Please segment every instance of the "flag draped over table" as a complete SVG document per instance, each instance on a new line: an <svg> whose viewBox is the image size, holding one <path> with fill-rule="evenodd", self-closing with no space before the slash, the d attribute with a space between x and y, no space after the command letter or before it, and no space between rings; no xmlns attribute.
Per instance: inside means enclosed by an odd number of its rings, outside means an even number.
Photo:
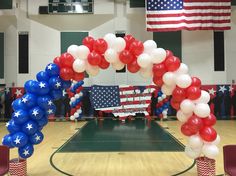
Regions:
<svg viewBox="0 0 236 176"><path fill-rule="evenodd" d="M171 31L184 30L182 29L189 30L230 30L231 4L231 0L146 0L146 13L147 31L157 32L158 31Z"/></svg>
<svg viewBox="0 0 236 176"><path fill-rule="evenodd" d="M133 86L119 86L121 87L115 86L92 86L91 92L91 96L92 102L96 110L100 110L107 113L113 113L114 116L122 118L126 117L130 115L134 116L137 113L142 113L146 116L149 116L147 109L151 102L151 96L152 92L157 88L154 86L146 86L145 89L139 87ZM102 93L98 91L98 89L107 90ZM114 92L119 92L118 96ZM111 98L110 99L110 95L113 94L113 97ZM118 104L114 104L115 101ZM119 100L114 100L117 99ZM106 104L105 106L103 105Z"/></svg>

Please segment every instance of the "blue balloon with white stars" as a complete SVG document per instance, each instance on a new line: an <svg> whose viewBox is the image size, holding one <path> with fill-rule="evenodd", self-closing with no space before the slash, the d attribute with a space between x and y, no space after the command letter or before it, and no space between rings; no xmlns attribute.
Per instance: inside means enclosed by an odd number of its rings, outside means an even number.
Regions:
<svg viewBox="0 0 236 176"><path fill-rule="evenodd" d="M37 94L37 93L39 86L39 82L34 80L31 80L27 81L24 85L25 91L29 93L36 94Z"/></svg>
<svg viewBox="0 0 236 176"><path fill-rule="evenodd" d="M22 104L21 98L18 98L12 102L12 107L14 111L21 110L19 109L27 110L28 109L26 105L23 103Z"/></svg>
<svg viewBox="0 0 236 176"><path fill-rule="evenodd" d="M50 78L46 71L41 71L37 73L36 77L39 82L42 81L46 81L46 83L49 79Z"/></svg>
<svg viewBox="0 0 236 176"><path fill-rule="evenodd" d="M48 82L44 81L40 81L39 84L39 86L37 94L41 95L45 95L49 93L50 90Z"/></svg>
<svg viewBox="0 0 236 176"><path fill-rule="evenodd" d="M24 125L23 123L22 130L25 134L30 135L34 134L38 129L38 126L36 122L32 120L27 121Z"/></svg>
<svg viewBox="0 0 236 176"><path fill-rule="evenodd" d="M35 132L33 135L32 134L29 138L31 143L35 145L36 145L42 142L44 138L44 137L43 133L40 131Z"/></svg>
<svg viewBox="0 0 236 176"><path fill-rule="evenodd" d="M50 77L54 76L58 76L60 71L59 67L55 64L54 63L50 63L46 66L45 70L49 76Z"/></svg>
<svg viewBox="0 0 236 176"><path fill-rule="evenodd" d="M50 92L50 96L51 96L53 100L57 100L63 97L63 93L62 90L53 90L51 91Z"/></svg>
<svg viewBox="0 0 236 176"><path fill-rule="evenodd" d="M13 112L12 117L12 118L17 125L20 125L24 123L29 120L29 116L27 111L21 110L20 110Z"/></svg>
<svg viewBox="0 0 236 176"><path fill-rule="evenodd" d="M43 117L39 120L37 122L39 127L38 128L40 129L46 125L47 125L48 121L48 118L45 116Z"/></svg>
<svg viewBox="0 0 236 176"><path fill-rule="evenodd" d="M26 159L30 157L34 152L34 148L32 144L29 143L27 144L26 145L19 148L18 151L20 157Z"/></svg>
<svg viewBox="0 0 236 176"><path fill-rule="evenodd" d="M71 87L71 81L66 81L62 80L62 89L67 89Z"/></svg>
<svg viewBox="0 0 236 176"><path fill-rule="evenodd" d="M56 106L54 105L52 106L44 111L47 111L45 112L47 116L54 115L54 114L56 111Z"/></svg>
<svg viewBox="0 0 236 176"><path fill-rule="evenodd" d="M62 80L58 77L51 77L49 80L49 85L50 89L53 89L58 90L62 89Z"/></svg>
<svg viewBox="0 0 236 176"><path fill-rule="evenodd" d="M35 107L29 110L29 115L31 119L36 120L36 121L40 119L44 116L45 112L46 111L44 111L38 106Z"/></svg>
<svg viewBox="0 0 236 176"><path fill-rule="evenodd" d="M44 110L49 108L54 105L53 100L50 96L46 95L44 96L42 96L38 97L37 102L38 106Z"/></svg>
<svg viewBox="0 0 236 176"><path fill-rule="evenodd" d="M10 148L14 148L13 141L12 140L12 136L9 134L8 134L4 136L2 140L2 144L9 147Z"/></svg>
<svg viewBox="0 0 236 176"><path fill-rule="evenodd" d="M16 147L21 147L27 144L28 142L28 137L25 133L21 132L18 132L12 135L12 142L15 148Z"/></svg>
<svg viewBox="0 0 236 176"><path fill-rule="evenodd" d="M37 102L37 96L34 96L36 95L29 93L27 93L23 95L21 99L21 101L25 106L26 104L27 108L31 108L35 106Z"/></svg>
<svg viewBox="0 0 236 176"><path fill-rule="evenodd" d="M10 121L6 123L7 131L8 129L9 133L13 133L12 134L17 132L21 130L21 128L19 124L18 126L12 118Z"/></svg>

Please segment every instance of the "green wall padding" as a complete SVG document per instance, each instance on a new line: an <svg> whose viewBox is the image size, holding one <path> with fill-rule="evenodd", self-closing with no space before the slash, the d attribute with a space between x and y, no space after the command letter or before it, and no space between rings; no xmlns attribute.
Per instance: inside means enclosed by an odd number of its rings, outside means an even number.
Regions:
<svg viewBox="0 0 236 176"><path fill-rule="evenodd" d="M231 0L231 5L236 5L236 0Z"/></svg>
<svg viewBox="0 0 236 176"><path fill-rule="evenodd" d="M165 49L170 50L174 53L173 54L181 59L182 55L182 48L181 35L181 31L177 31L175 32L154 32L153 35L153 39L157 44L157 46Z"/></svg>
<svg viewBox="0 0 236 176"><path fill-rule="evenodd" d="M130 8L136 8L145 7L145 0L130 0Z"/></svg>
<svg viewBox="0 0 236 176"><path fill-rule="evenodd" d="M0 33L0 79L3 79L4 77L4 33Z"/></svg>
<svg viewBox="0 0 236 176"><path fill-rule="evenodd" d="M88 32L61 32L61 53L62 53L66 52L68 47L73 44L77 45L81 45L82 44L82 40L87 36L88 36Z"/></svg>
<svg viewBox="0 0 236 176"><path fill-rule="evenodd" d="M0 9L12 9L12 0L0 0Z"/></svg>

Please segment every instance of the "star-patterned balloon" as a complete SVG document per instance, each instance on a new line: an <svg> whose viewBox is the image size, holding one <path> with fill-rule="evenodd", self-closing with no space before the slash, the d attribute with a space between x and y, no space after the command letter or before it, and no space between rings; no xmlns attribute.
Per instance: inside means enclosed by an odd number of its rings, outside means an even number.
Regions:
<svg viewBox="0 0 236 176"><path fill-rule="evenodd" d="M12 119L14 120L15 124L20 125L26 122L27 120L28 122L29 117L28 112L23 110L17 110L19 111L15 111L12 115Z"/></svg>
<svg viewBox="0 0 236 176"><path fill-rule="evenodd" d="M19 152L20 157L25 159L31 157L34 152L34 148L32 144L26 144L25 146L21 147L18 149L18 154Z"/></svg>
<svg viewBox="0 0 236 176"><path fill-rule="evenodd" d="M39 82L39 86L38 93L40 95L44 95L48 94L50 90L49 87L48 83L44 81L40 81L42 82Z"/></svg>
<svg viewBox="0 0 236 176"><path fill-rule="evenodd" d="M28 140L28 136L24 133L22 132L18 132L13 135L12 136L12 141L14 146L17 147L21 147L27 144Z"/></svg>
<svg viewBox="0 0 236 176"><path fill-rule="evenodd" d="M21 102L29 108L31 108L35 106L37 102L37 96L35 96L35 95L30 93L26 93L21 99Z"/></svg>
<svg viewBox="0 0 236 176"><path fill-rule="evenodd" d="M46 83L49 79L49 76L46 71L39 71L41 72L37 73L36 77L39 82L42 81L46 81Z"/></svg>
<svg viewBox="0 0 236 176"><path fill-rule="evenodd" d="M30 135L34 134L38 129L38 125L35 121L31 120L27 121L22 127L22 130L25 134Z"/></svg>
<svg viewBox="0 0 236 176"><path fill-rule="evenodd" d="M12 141L12 136L9 134L8 134L4 136L2 140L2 144L9 147L10 148L14 148L13 139Z"/></svg>
<svg viewBox="0 0 236 176"><path fill-rule="evenodd" d="M54 76L58 76L59 75L59 71L60 71L58 66L55 64L51 63L47 65L45 69L45 70L50 77Z"/></svg>
<svg viewBox="0 0 236 176"><path fill-rule="evenodd" d="M54 105L53 102L52 98L50 96L46 95L47 96L42 96L38 97L37 102L38 106L44 110L48 109L49 108Z"/></svg>
<svg viewBox="0 0 236 176"><path fill-rule="evenodd" d="M60 90L62 89L62 80L58 77L51 77L49 80L49 86L51 89Z"/></svg>
<svg viewBox="0 0 236 176"><path fill-rule="evenodd" d="M38 120L42 118L44 116L45 112L46 111L44 111L38 106L35 107L31 109L30 108L29 114L30 118L34 120Z"/></svg>
<svg viewBox="0 0 236 176"><path fill-rule="evenodd" d="M28 138L30 138L30 142L35 145L36 145L42 142L44 138L44 136L42 132L40 131L35 132L33 135L32 135Z"/></svg>
<svg viewBox="0 0 236 176"><path fill-rule="evenodd" d="M10 121L6 123L6 126L10 134L11 132L12 134L17 132L21 130L21 127L19 125L15 124L15 122L12 118Z"/></svg>

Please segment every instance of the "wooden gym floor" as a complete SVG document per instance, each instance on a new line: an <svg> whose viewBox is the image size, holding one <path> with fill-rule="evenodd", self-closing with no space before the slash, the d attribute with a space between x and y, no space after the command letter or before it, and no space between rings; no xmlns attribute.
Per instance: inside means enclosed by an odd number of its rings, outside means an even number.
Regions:
<svg viewBox="0 0 236 176"><path fill-rule="evenodd" d="M157 176L155 175L166 176L174 175L188 168L193 164L193 160L189 159L183 152L165 152L161 151L149 152L122 152L93 152L71 153L55 153L52 159L52 163L57 168L72 175L79 176ZM45 175L50 176L59 176L63 174L54 169L50 163L50 158L55 151L59 148L79 130L83 126L88 122L82 121L77 123L69 122L50 122L43 130L44 135L45 137L42 143L36 146L33 156L27 160L28 168L27 166L29 176L41 176ZM220 154L216 159L216 173L219 175L224 173L223 166L223 157L222 146L229 144L236 144L236 121L230 120L222 121L217 121L215 127L221 138L221 142L219 146L220 150ZM163 122L156 122L158 123L183 144L186 144L187 138L180 133L180 122L176 121L165 121ZM182 176L196 176L197 174L196 165ZM0 123L0 139L7 133L5 123ZM11 149L11 158L17 158L17 149Z"/></svg>

